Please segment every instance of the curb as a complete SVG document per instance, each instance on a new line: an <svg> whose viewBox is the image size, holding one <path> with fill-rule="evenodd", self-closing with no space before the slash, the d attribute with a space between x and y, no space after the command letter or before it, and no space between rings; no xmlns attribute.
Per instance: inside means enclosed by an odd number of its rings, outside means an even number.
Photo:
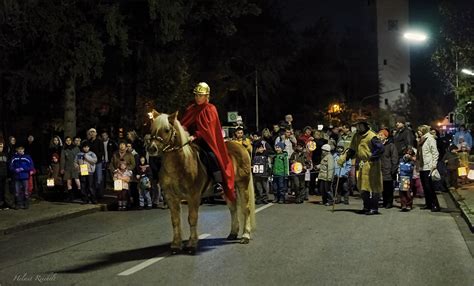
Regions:
<svg viewBox="0 0 474 286"><path fill-rule="evenodd" d="M470 213L472 213L470 208L469 207L464 201L463 197L455 190L449 190L449 192L452 198L456 205L461 211L461 215L466 222L470 230L474 233L474 216Z"/></svg>
<svg viewBox="0 0 474 286"><path fill-rule="evenodd" d="M0 230L0 235L6 235L22 231L36 227L55 223L61 221L73 218L100 211L107 211L109 205L105 204L100 204L93 208L92 208L64 214L58 214L52 217L42 219L35 221L19 222L17 225Z"/></svg>

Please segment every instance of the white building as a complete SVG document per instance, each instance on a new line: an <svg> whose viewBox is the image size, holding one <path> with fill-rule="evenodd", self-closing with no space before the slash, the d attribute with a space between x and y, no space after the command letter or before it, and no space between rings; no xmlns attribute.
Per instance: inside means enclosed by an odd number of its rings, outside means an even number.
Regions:
<svg viewBox="0 0 474 286"><path fill-rule="evenodd" d="M406 96L410 80L410 56L409 45L404 41L402 36L403 32L408 29L409 23L409 0L368 0L369 4L376 5L377 33L378 64L380 103L380 108L384 109L393 108L396 101ZM405 89L403 94L400 89Z"/></svg>

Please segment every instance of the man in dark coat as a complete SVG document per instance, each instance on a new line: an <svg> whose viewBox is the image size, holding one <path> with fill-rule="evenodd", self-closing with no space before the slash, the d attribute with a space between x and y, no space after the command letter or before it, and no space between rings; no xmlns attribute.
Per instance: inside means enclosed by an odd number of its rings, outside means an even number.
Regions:
<svg viewBox="0 0 474 286"><path fill-rule="evenodd" d="M395 135L394 138L394 143L397 149L399 160L403 155L404 150L409 146L412 146L413 148L415 139L413 132L406 126L406 125L405 119L401 117L398 118L397 119L396 126L397 130Z"/></svg>
<svg viewBox="0 0 474 286"><path fill-rule="evenodd" d="M394 188L393 181L395 176L397 172L399 159L397 149L395 145L391 141L388 137L389 135L388 131L384 129L379 131L378 136L384 145L384 152L381 158L381 166L383 181L383 190L382 194L383 200L383 206L388 209L393 207L393 196Z"/></svg>

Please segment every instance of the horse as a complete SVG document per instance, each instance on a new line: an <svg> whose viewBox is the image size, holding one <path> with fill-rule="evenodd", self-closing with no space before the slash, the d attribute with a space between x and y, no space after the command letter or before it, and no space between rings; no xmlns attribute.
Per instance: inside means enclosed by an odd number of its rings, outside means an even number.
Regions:
<svg viewBox="0 0 474 286"><path fill-rule="evenodd" d="M152 116L151 133L152 137L147 150L151 156L161 153L162 159L162 166L159 173L159 180L170 211L173 230L173 239L171 245L171 253L176 254L182 250L181 220L181 200L187 201L188 207L188 221L190 229L190 236L186 247L188 254L195 254L197 249L198 241L197 227L198 215L202 194L211 187L213 183L203 163L199 158L199 147L188 140L189 135L177 119L178 111L170 115L153 111ZM240 215L243 219L243 231L240 244L248 244L250 240L250 234L255 228L255 199L250 155L242 145L228 140L225 144L233 164L235 175L235 187L237 194L237 200L232 201L223 195L231 215L231 228L227 240L237 240L238 238L240 224L238 211L240 207Z"/></svg>

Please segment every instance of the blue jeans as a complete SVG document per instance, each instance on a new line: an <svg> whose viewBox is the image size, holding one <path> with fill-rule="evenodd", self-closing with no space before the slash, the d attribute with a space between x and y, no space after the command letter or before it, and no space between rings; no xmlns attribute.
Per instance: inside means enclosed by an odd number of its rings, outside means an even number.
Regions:
<svg viewBox="0 0 474 286"><path fill-rule="evenodd" d="M150 189L142 189L140 186L139 189L139 206L142 207L145 205L145 198L147 202L147 206L150 207L152 206L152 202L150 194Z"/></svg>
<svg viewBox="0 0 474 286"><path fill-rule="evenodd" d="M29 195L28 188L28 180L15 180L15 190L16 204L19 206L26 206L28 202Z"/></svg>
<svg viewBox="0 0 474 286"><path fill-rule="evenodd" d="M274 191L275 198L278 202L281 198L284 202L285 201L286 183L285 177L283 176L275 176L273 177Z"/></svg>

